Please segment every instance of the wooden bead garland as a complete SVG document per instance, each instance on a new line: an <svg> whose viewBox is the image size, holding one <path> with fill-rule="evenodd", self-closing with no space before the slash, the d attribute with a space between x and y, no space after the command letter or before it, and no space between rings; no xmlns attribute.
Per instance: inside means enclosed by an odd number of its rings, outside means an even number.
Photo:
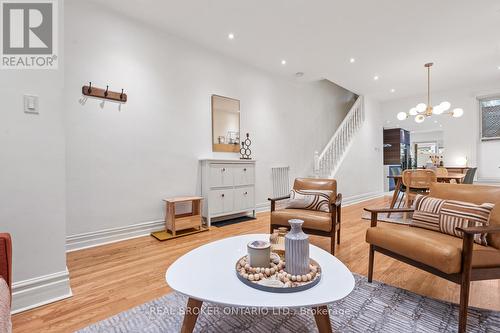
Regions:
<svg viewBox="0 0 500 333"><path fill-rule="evenodd" d="M283 283L285 287L292 287L302 283L306 283L314 280L319 273L318 266L310 264L310 272L303 275L291 275L285 271L286 264L284 260L273 258L270 263L270 267L263 268L259 267L251 267L247 261L248 259L246 255L237 263L237 269L240 275L245 279L256 282L269 277L276 275L277 279Z"/></svg>

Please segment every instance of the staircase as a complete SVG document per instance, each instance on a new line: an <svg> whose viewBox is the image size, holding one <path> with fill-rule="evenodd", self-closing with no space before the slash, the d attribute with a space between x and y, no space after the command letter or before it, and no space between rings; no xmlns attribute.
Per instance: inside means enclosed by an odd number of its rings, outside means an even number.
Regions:
<svg viewBox="0 0 500 333"><path fill-rule="evenodd" d="M315 151L314 162L314 174L316 178L333 178L338 170L355 136L363 124L365 119L363 97L359 96L334 134L326 146L321 153Z"/></svg>

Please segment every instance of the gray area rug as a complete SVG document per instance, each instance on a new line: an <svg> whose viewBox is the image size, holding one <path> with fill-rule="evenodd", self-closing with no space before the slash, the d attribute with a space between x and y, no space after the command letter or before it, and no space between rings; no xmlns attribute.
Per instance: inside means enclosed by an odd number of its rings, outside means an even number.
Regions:
<svg viewBox="0 0 500 333"><path fill-rule="evenodd" d="M450 303L436 300L378 282L368 283L365 277L354 274L356 282L355 290L347 297L329 306L332 325L335 332L457 332L458 306ZM199 316L195 332L305 332L317 332L314 318L308 309L277 313L268 312L252 313L253 309L235 309L219 307L209 304L204 304L202 312ZM183 310L187 302L187 298L177 293L170 293L158 299L126 311L78 331L80 333L146 333L179 332L183 318ZM469 308L468 332L500 332L500 312Z"/></svg>

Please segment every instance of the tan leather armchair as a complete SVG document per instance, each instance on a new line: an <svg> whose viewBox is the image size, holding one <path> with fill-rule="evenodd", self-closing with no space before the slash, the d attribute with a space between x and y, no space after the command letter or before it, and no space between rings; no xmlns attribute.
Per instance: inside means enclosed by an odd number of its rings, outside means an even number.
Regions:
<svg viewBox="0 0 500 333"><path fill-rule="evenodd" d="M459 332L464 333L466 329L470 282L481 280L500 279L500 187L458 184L433 183L430 188L430 196L444 199L464 201L479 204L488 202L496 205L490 215L490 226L456 228L464 233L463 239L429 230L411 226L387 223L377 224L378 214L389 212L412 212L412 208L398 209L364 209L371 213L371 225L366 234L366 241L370 244L369 257L368 282L372 282L374 263L374 253L378 252L386 255L461 285L460 296ZM488 232L487 239L489 246L482 246L473 242L474 234Z"/></svg>
<svg viewBox="0 0 500 333"><path fill-rule="evenodd" d="M293 188L297 190L329 190L334 192L330 199L330 212L326 212L291 208L276 210L276 202L282 200L290 198L290 195L278 198L268 198L271 202L271 222L270 229L271 234L275 228L282 227L289 227L288 220L293 219L300 219L304 221L303 228L304 232L311 234L330 237L331 239L331 253L335 254L335 243L340 244L341 207L342 194L337 194L337 183L335 179L299 178L295 179Z"/></svg>

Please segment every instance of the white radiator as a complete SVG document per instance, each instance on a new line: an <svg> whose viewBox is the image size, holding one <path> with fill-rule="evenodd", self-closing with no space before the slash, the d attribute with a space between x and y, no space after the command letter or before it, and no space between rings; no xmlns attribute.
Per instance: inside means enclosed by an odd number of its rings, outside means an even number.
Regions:
<svg viewBox="0 0 500 333"><path fill-rule="evenodd" d="M275 198L285 196L289 194L290 190L289 169L291 169L288 166L284 167L273 167L272 170L273 197Z"/></svg>

